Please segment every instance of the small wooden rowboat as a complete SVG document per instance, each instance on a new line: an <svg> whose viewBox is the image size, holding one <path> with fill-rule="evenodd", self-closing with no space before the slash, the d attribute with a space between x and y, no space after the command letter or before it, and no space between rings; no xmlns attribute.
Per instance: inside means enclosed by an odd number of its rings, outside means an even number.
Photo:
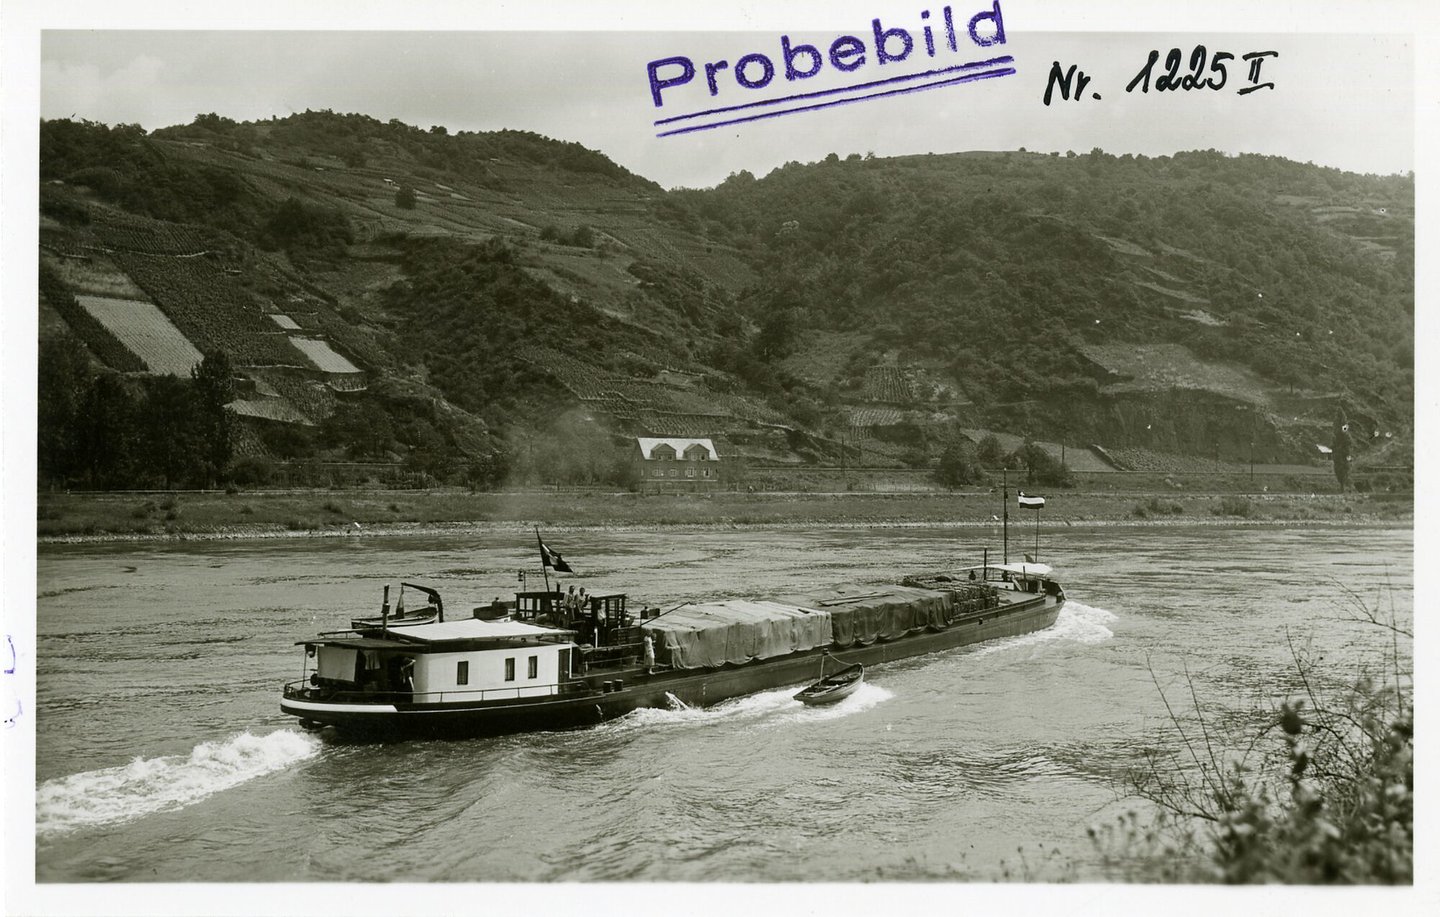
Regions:
<svg viewBox="0 0 1440 917"><path fill-rule="evenodd" d="M424 625L436 623L440 614L435 608L426 608L414 612L364 618L351 619L351 629L358 632Z"/></svg>
<svg viewBox="0 0 1440 917"><path fill-rule="evenodd" d="M793 697L806 705L822 705L836 702L852 694L862 684L864 676L864 665L854 664L821 679L803 689Z"/></svg>

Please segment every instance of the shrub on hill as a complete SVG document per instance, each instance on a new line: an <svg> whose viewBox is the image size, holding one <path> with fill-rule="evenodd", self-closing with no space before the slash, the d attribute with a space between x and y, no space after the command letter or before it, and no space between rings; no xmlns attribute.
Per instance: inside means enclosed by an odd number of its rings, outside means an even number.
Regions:
<svg viewBox="0 0 1440 917"><path fill-rule="evenodd" d="M1413 670L1407 661L1414 634L1379 616L1378 609L1359 608L1362 618L1393 633L1387 658L1337 691L1324 691L1320 661L1290 646L1294 671L1289 681L1303 686L1303 695L1284 700L1267 713L1260 734L1224 736L1225 725L1207 720L1191 687L1197 724L1186 722L1165 701L1185 751L1172 759L1155 752L1129 776L1135 794L1159 807L1159 817L1145 830L1134 813L1111 828L1090 831L1108 861L1144 878L1169 882L1324 884L1411 884L1414 880L1414 743ZM1222 747L1249 749L1237 759L1223 760L1217 752Z"/></svg>
<svg viewBox="0 0 1440 917"><path fill-rule="evenodd" d="M285 251L293 257L312 257L333 260L343 254L344 246L354 241L346 218L338 210L306 203L293 197L288 197L271 211L261 227L258 240L262 248Z"/></svg>
<svg viewBox="0 0 1440 917"><path fill-rule="evenodd" d="M1068 466L1062 463L1043 448L1032 442L1027 442L1011 456L1011 465L1025 468L1027 484L1068 488L1074 486L1074 478Z"/></svg>
<svg viewBox="0 0 1440 917"><path fill-rule="evenodd" d="M983 475L974 446L966 439L956 436L945 448L940 457L935 473L935 479L941 484L950 488L977 483L983 480Z"/></svg>
<svg viewBox="0 0 1440 917"><path fill-rule="evenodd" d="M232 172L213 166L167 157L137 125L108 126L91 122L60 119L40 122L40 172L42 181L63 180L68 184L88 186L99 198L132 212L165 220L203 224L253 239L265 199Z"/></svg>

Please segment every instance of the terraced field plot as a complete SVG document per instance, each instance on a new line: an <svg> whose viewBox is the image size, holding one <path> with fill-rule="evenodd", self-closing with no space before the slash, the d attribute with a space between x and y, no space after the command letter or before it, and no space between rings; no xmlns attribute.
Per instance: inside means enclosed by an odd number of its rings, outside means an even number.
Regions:
<svg viewBox="0 0 1440 917"><path fill-rule="evenodd" d="M152 373L188 377L192 369L202 361L202 354L154 304L135 300L81 295L76 297L83 308L110 331L129 350L142 360Z"/></svg>
<svg viewBox="0 0 1440 917"><path fill-rule="evenodd" d="M295 337L290 341L321 371L333 373L360 373L359 369L348 360L331 349L327 343L319 340Z"/></svg>
<svg viewBox="0 0 1440 917"><path fill-rule="evenodd" d="M1175 344L1134 345L1130 344L1089 344L1082 348L1085 356L1109 370L1133 380L1106 386L1108 392L1138 391L1147 392L1162 391L1174 388L1210 391L1238 400L1261 405L1269 404L1272 397L1271 387L1254 372L1244 367L1204 361L1196 357L1183 345Z"/></svg>
<svg viewBox="0 0 1440 917"><path fill-rule="evenodd" d="M289 338L262 314L257 303L237 281L206 259L141 255L118 251L113 257L125 271L184 333L187 338L203 348L224 350L238 366L302 366L300 353L290 345Z"/></svg>

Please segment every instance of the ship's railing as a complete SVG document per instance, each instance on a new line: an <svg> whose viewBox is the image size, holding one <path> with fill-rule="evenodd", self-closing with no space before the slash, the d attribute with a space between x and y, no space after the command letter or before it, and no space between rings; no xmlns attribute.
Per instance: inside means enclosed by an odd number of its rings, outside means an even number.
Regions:
<svg viewBox="0 0 1440 917"><path fill-rule="evenodd" d="M287 683L284 688L284 698L329 703L373 704L447 703L469 701L516 700L553 696L589 688L583 683L573 683L476 689L456 689L440 691L398 691L356 690L332 687L324 685L314 686L307 681L301 680Z"/></svg>

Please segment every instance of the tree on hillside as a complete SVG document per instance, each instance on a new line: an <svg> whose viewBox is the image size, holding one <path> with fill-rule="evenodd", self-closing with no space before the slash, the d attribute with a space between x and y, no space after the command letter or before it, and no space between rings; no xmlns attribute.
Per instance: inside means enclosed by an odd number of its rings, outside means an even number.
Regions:
<svg viewBox="0 0 1440 917"><path fill-rule="evenodd" d="M1028 441L1013 455L1026 470L1026 483L1032 485L1037 484L1050 486L1067 487L1073 486L1074 480L1069 468L1036 443Z"/></svg>
<svg viewBox="0 0 1440 917"><path fill-rule="evenodd" d="M993 434L988 434L981 439L976 448L976 459L983 468L999 468L1003 466L1005 459L1003 448L997 437Z"/></svg>
<svg viewBox="0 0 1440 917"><path fill-rule="evenodd" d="M594 230L587 224L583 224L574 230L570 237L569 244L576 247L587 248L593 248L595 241Z"/></svg>
<svg viewBox="0 0 1440 917"><path fill-rule="evenodd" d="M396 191L395 198L395 205L402 209L415 209L417 202L417 198L415 189L407 185L403 185Z"/></svg>
<svg viewBox="0 0 1440 917"><path fill-rule="evenodd" d="M944 486L952 488L980 482L983 477L976 455L975 447L963 436L955 436L942 453L935 474L935 479Z"/></svg>
<svg viewBox="0 0 1440 917"><path fill-rule="evenodd" d="M124 487L130 485L138 439L136 424L138 411L135 401L120 378L110 373L95 378L81 400L76 418L75 443L77 461L75 470L83 475L88 486L96 488Z"/></svg>
<svg viewBox="0 0 1440 917"><path fill-rule="evenodd" d="M197 390L191 383L173 376L163 375L147 381L147 396L139 416L139 457L149 475L156 475L166 489L202 482L207 476L206 447L206 430Z"/></svg>
<svg viewBox="0 0 1440 917"><path fill-rule="evenodd" d="M306 203L294 197L288 197L273 210L262 226L258 241L263 249L283 250L293 256L299 253L318 254L329 257L343 253L343 247L354 240L346 217L337 209Z"/></svg>
<svg viewBox="0 0 1440 917"><path fill-rule="evenodd" d="M37 395L37 468L40 481L61 484L78 471L78 462L82 459L76 447L77 423L84 400L92 383L85 348L73 338L66 336L42 340L39 353Z"/></svg>
<svg viewBox="0 0 1440 917"><path fill-rule="evenodd" d="M207 482L215 483L223 475L233 456L232 417L224 406L236 398L233 368L227 355L221 351L209 351L203 357L201 363L191 370L197 397L197 424L201 438L202 452Z"/></svg>
<svg viewBox="0 0 1440 917"><path fill-rule="evenodd" d="M498 450L483 453L471 459L464 471L465 481L472 493L478 490L493 490L503 483L509 470L509 459L505 452Z"/></svg>

